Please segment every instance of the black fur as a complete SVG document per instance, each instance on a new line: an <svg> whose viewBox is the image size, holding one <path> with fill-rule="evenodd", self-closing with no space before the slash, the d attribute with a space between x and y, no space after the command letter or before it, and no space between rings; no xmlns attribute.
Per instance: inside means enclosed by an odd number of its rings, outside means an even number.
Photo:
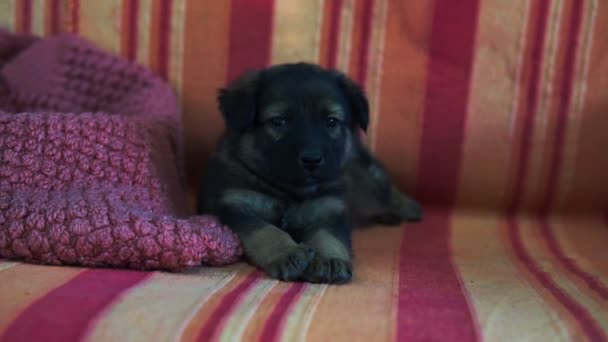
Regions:
<svg viewBox="0 0 608 342"><path fill-rule="evenodd" d="M199 212L215 215L238 234L242 241L246 255L251 262L273 277L285 280L299 280L328 283L350 282L352 276L351 226L377 223L396 224L406 221L418 221L421 217L421 210L417 203L401 194L392 183L382 166L363 146L357 133L359 128L366 130L369 123L369 107L364 93L354 82L340 72L323 69L315 65L300 63L279 65L263 70L247 73L219 92L218 101L227 126L227 130L215 154L209 162L202 183L199 201Z"/></svg>

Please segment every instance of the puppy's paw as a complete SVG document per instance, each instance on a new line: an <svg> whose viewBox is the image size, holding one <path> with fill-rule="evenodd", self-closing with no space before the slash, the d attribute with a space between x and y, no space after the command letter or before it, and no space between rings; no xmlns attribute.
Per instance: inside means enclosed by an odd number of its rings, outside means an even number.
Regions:
<svg viewBox="0 0 608 342"><path fill-rule="evenodd" d="M304 272L303 277L302 275L303 280L315 283L320 283L343 284L351 281L353 277L353 267L351 261L334 258L330 258L316 257Z"/></svg>
<svg viewBox="0 0 608 342"><path fill-rule="evenodd" d="M291 247L280 256L263 268L267 275L273 278L286 281L294 281L300 278L315 256L315 251L311 246L300 244Z"/></svg>

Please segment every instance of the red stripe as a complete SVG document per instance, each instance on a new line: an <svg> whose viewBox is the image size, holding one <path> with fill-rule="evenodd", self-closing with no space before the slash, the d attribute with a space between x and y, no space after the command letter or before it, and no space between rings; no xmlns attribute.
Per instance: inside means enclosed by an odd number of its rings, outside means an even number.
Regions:
<svg viewBox="0 0 608 342"><path fill-rule="evenodd" d="M4 341L75 341L84 337L92 323L98 315L128 289L146 279L152 273L130 271L104 270L93 269L83 272L65 284L53 290L45 296L32 304L14 321L0 339Z"/></svg>
<svg viewBox="0 0 608 342"><path fill-rule="evenodd" d="M49 34L54 35L60 32L61 4L61 0L51 0L47 3L50 8L49 27Z"/></svg>
<svg viewBox="0 0 608 342"><path fill-rule="evenodd" d="M168 79L169 61L169 51L171 39L171 29L172 7L172 0L160 0L159 21L159 39L157 55L158 55L158 73L164 80Z"/></svg>
<svg viewBox="0 0 608 342"><path fill-rule="evenodd" d="M241 301L246 294L261 278L261 274L258 270L250 274L236 287L229 292L225 294L221 301L203 326L202 326L198 336L197 341L205 342L215 339L216 335L220 330L225 320Z"/></svg>
<svg viewBox="0 0 608 342"><path fill-rule="evenodd" d="M138 24L139 16L138 17L139 9L139 0L129 0L128 13L127 42L125 54L126 58L132 61L135 60L138 43L137 38L138 29L139 23Z"/></svg>
<svg viewBox="0 0 608 342"><path fill-rule="evenodd" d="M460 281L452 265L449 238L450 215L446 210L425 212L425 217L421 224L408 226L404 233L401 245L398 291L397 341L413 341L426 340L449 341L471 341L477 339L476 324L474 320L464 293L460 285Z"/></svg>
<svg viewBox="0 0 608 342"><path fill-rule="evenodd" d="M552 156L544 199L541 205L541 214L545 216L551 209L555 195L555 191L563 162L563 151L566 129L568 122L568 115L572 98L572 91L576 62L576 55L579 50L579 39L583 18L583 10L584 0L579 0L572 3L569 31L568 32L566 53L564 63L564 77L562 78L558 109L556 115L556 129L554 138Z"/></svg>
<svg viewBox="0 0 608 342"><path fill-rule="evenodd" d="M32 27L32 0L21 0L22 8L22 12L20 15L22 20L21 24L20 31L24 33L31 33Z"/></svg>
<svg viewBox="0 0 608 342"><path fill-rule="evenodd" d="M474 41L476 31L479 5L478 0L461 1L436 1L433 16L424 117L417 185L418 198L426 202L447 205L442 211L427 211L423 223L408 227L404 232L401 248L399 276L399 289L397 315L397 340L477 340L476 323L452 262L449 242L451 207L454 203L458 181L473 57Z"/></svg>
<svg viewBox="0 0 608 342"><path fill-rule="evenodd" d="M278 340L280 331L284 323L285 319L292 309L294 304L298 301L306 287L305 283L297 283L290 286L290 288L282 295L268 319L263 329L260 337L260 341L267 341L269 342Z"/></svg>
<svg viewBox="0 0 608 342"><path fill-rule="evenodd" d="M522 123L523 127L518 160L517 167L515 174L515 181L511 201L507 209L508 213L512 214L516 212L522 196L524 181L527 175L529 156L531 150L532 138L532 134L534 127L534 117L537 109L538 101L539 84L541 69L543 58L543 50L546 32L549 10L550 0L539 0L538 5L538 17L533 20L537 23L530 59L531 67L527 92L527 102Z"/></svg>
<svg viewBox="0 0 608 342"><path fill-rule="evenodd" d="M608 300L608 289L602 282L592 275L583 270L577 265L575 261L570 258L565 254L558 241L549 223L545 218L541 223L541 231L548 244L550 251L563 266L570 272L584 281L588 287L600 295L603 299Z"/></svg>
<svg viewBox="0 0 608 342"><path fill-rule="evenodd" d="M361 19L362 23L361 42L359 52L359 63L356 78L360 85L365 89L367 78L367 70L369 62L370 45L374 2L373 0L363 0L363 6Z"/></svg>
<svg viewBox="0 0 608 342"><path fill-rule="evenodd" d="M232 0L229 56L227 76L227 80L231 81L246 71L267 66L270 62L273 20L274 0L252 0L246 1Z"/></svg>
<svg viewBox="0 0 608 342"><path fill-rule="evenodd" d="M70 29L72 33L78 33L79 31L79 21L80 1L78 0L73 0L71 1L70 12L71 25Z"/></svg>
<svg viewBox="0 0 608 342"><path fill-rule="evenodd" d="M508 233L513 248L516 255L528 270L545 289L565 308L569 311L572 316L579 324L584 334L592 341L605 341L607 337L591 316L587 310L570 297L556 285L552 278L539 267L528 253L525 248L521 235L520 230L515 218L511 216L508 221Z"/></svg>
<svg viewBox="0 0 608 342"><path fill-rule="evenodd" d="M468 96L473 60L474 43L478 13L478 0L454 1L446 1L438 0L435 5L430 46L430 55L427 74L428 78L426 89L425 110L423 118L420 157L418 168L417 196L421 201L451 207L456 197L465 127Z"/></svg>
<svg viewBox="0 0 608 342"><path fill-rule="evenodd" d="M528 103L524 117L522 139L520 150L519 160L512 200L507 210L508 216L508 232L512 247L517 257L526 267L533 277L565 308L578 323L585 335L591 340L605 340L606 336L586 309L560 289L550 276L540 268L526 250L521 237L520 228L514 216L523 191L523 184L527 171L534 121L538 100L540 71L543 58L543 52L549 8L549 0L542 0L539 5L539 18L531 57L532 66L528 88ZM544 218L549 213L559 170L562 162L563 142L567 120L567 112L569 107L577 41L582 19L582 1L574 1L567 43L568 47L565 62L565 71L562 87L564 96L560 99L557 117L557 123L552 162L547 188L540 212ZM541 231L548 242L551 252L564 266L580 276L583 271L565 256L558 244L545 218L541 222ZM590 286L596 286L592 278L583 275L583 279L587 281Z"/></svg>
<svg viewBox="0 0 608 342"><path fill-rule="evenodd" d="M559 97L559 105L557 113L557 121L553 147L553 152L545 196L542 202L541 215L545 216L549 214L554 199L557 182L563 161L563 149L566 129L568 121L568 113L572 98L572 87L574 80L574 74L576 62L576 54L579 49L579 37L581 30L583 18L583 1L575 1L573 5L567 41L568 43L564 64L564 75L561 86L563 96ZM547 241L551 252L567 270L584 281L590 288L596 292L603 298L608 300L608 288L592 275L588 273L579 267L576 262L568 257L560 246L548 221L544 219L541 225L543 235Z"/></svg>
<svg viewBox="0 0 608 342"><path fill-rule="evenodd" d="M337 65L339 35L340 31L341 15L343 9L344 1L342 0L336 0L331 2L330 7L331 5L330 15L329 26L330 24L329 30L327 56L328 65L326 66L329 68L335 69Z"/></svg>

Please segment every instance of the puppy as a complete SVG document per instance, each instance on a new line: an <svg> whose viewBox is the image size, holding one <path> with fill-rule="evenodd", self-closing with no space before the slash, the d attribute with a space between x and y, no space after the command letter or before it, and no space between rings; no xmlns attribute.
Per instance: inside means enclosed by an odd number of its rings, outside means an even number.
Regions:
<svg viewBox="0 0 608 342"><path fill-rule="evenodd" d="M370 224L392 224L421 220L421 209L417 203L399 192L380 163L365 149L357 131L367 128L369 120L368 102L362 90L342 73L305 63L279 65L245 74L219 92L218 100L227 128L226 132L204 173L199 198L199 212L216 216L240 236L247 260L274 278L289 281L301 280L317 283L346 283L353 278L351 227Z"/></svg>

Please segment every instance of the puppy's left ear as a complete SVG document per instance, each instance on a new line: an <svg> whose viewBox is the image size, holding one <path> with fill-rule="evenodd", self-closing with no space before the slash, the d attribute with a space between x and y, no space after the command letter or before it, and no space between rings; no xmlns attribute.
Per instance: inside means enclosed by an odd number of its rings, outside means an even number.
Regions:
<svg viewBox="0 0 608 342"><path fill-rule="evenodd" d="M218 93L218 99L219 107L228 128L238 132L241 132L252 125L254 123L256 111L256 97L261 71L251 71L242 75L232 82L225 88L220 89Z"/></svg>
<svg viewBox="0 0 608 342"><path fill-rule="evenodd" d="M355 122L366 132L369 124L369 106L367 98L360 86L343 73L337 71L333 71L334 76L348 100Z"/></svg>

